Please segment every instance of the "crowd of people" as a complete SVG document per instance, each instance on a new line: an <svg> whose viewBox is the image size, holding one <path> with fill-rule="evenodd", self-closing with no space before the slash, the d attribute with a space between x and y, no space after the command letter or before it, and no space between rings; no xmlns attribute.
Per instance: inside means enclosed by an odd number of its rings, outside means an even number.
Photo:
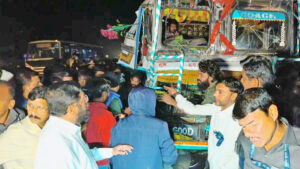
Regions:
<svg viewBox="0 0 300 169"><path fill-rule="evenodd" d="M36 72L28 68L19 68L13 71L1 68L0 79L0 169L69 169L74 168L97 169L167 169L171 168L180 169L188 169L190 164L190 155L180 150L176 150L166 122L156 118L156 104L158 100L154 90L144 86L144 76L139 72L134 72L130 75L128 82L124 82L121 67L113 63L109 64L90 64L81 68L69 60L66 65L55 64L46 67L42 77ZM294 126L299 120L289 113L281 111L287 110L283 103L282 98L286 98L280 78L275 77L283 71L274 72L270 61L262 56L251 56L241 62L243 68L240 79L225 77L216 62L212 60L203 60L199 62L198 79L198 86L203 95L201 103L195 105L187 99L174 88L169 86L164 86L166 92L159 100L178 109L180 113L191 115L202 115L211 117L208 141L208 155L206 168L216 169L261 168L300 168L297 164L297 158L300 154L300 129ZM293 92L297 93L297 81L293 81ZM296 112L297 108L288 109Z"/></svg>
<svg viewBox="0 0 300 169"><path fill-rule="evenodd" d="M17 168L29 169L34 168L99 168L103 169L110 168L145 168L163 168L163 166L170 166L176 162L177 154L173 141L170 136L167 123L155 118L156 93L151 89L142 86L143 76L140 72L133 72L130 76L130 83L125 85L121 84L122 79L120 67L114 64L108 66L104 66L108 64L96 65L91 64L83 67L55 64L45 67L42 79L38 73L28 68L20 68L12 72L1 69L0 91L1 95L0 128L0 168L10 169ZM122 131L118 126L117 121L127 122L131 130L125 130L125 126L121 127ZM147 102L146 109L135 101L138 99ZM123 158L119 159L122 154L127 157L126 161L132 161L123 166ZM145 160L139 163L135 163L137 158ZM142 147L148 147L147 155ZM151 161L147 159L153 156L157 158ZM140 127L145 127L145 131L141 132ZM111 157L114 164L108 162ZM140 124L131 121L130 119L140 122ZM158 128L151 128L154 124ZM153 139L149 141L149 135Z"/></svg>

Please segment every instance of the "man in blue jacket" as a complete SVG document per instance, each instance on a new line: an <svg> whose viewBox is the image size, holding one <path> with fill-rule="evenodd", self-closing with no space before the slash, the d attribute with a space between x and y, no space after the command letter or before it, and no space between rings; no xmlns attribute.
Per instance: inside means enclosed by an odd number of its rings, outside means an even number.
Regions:
<svg viewBox="0 0 300 169"><path fill-rule="evenodd" d="M128 100L130 109L132 114L126 118L118 122L116 126L112 129L111 134L111 146L118 145L119 143L131 145L135 148L132 153L125 157L113 157L112 160L113 168L118 169L162 169L164 165L171 165L175 163L177 159L177 152L174 145L173 141L170 136L167 123L155 118L156 96L155 92L152 89L141 87L135 88L130 92Z"/></svg>

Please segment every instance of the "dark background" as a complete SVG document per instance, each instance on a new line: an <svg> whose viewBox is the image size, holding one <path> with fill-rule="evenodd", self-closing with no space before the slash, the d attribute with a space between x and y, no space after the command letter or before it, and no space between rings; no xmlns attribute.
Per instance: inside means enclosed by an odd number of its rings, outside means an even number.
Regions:
<svg viewBox="0 0 300 169"><path fill-rule="evenodd" d="M115 55L120 49L120 43L123 39L117 40L108 40L102 37L99 30L106 27L107 24L116 25L116 20L119 19L122 24L132 24L136 17L135 12L143 0L0 0L0 57L11 58L20 58L26 51L28 41L37 40L46 40L50 39L68 40L78 42L96 44L104 47L104 54Z"/></svg>

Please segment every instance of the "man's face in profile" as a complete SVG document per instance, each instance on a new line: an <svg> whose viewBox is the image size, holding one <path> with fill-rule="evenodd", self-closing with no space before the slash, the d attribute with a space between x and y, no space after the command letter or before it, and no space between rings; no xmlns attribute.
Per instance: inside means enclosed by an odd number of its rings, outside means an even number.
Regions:
<svg viewBox="0 0 300 169"><path fill-rule="evenodd" d="M27 84L23 86L23 97L27 99L28 98L28 94L36 87L42 86L42 84L40 80L40 77L38 76L32 76L31 79L31 81Z"/></svg>
<svg viewBox="0 0 300 169"><path fill-rule="evenodd" d="M80 94L80 100L77 104L78 110L79 111L78 114L77 124L79 125L84 122L87 122L89 119L90 111L89 113L88 106L88 98L82 91Z"/></svg>
<svg viewBox="0 0 300 169"><path fill-rule="evenodd" d="M198 89L201 91L205 91L209 86L209 77L208 73L204 72L203 72L200 70L198 70L198 76L197 81Z"/></svg>

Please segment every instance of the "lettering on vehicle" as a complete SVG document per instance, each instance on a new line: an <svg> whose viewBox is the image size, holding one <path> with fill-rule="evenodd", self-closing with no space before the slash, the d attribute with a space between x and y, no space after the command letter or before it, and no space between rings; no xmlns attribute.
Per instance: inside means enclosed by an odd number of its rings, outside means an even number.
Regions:
<svg viewBox="0 0 300 169"><path fill-rule="evenodd" d="M194 132L195 131L191 128L187 127L173 127L172 132L173 130L173 133L186 135L191 136L193 136Z"/></svg>

